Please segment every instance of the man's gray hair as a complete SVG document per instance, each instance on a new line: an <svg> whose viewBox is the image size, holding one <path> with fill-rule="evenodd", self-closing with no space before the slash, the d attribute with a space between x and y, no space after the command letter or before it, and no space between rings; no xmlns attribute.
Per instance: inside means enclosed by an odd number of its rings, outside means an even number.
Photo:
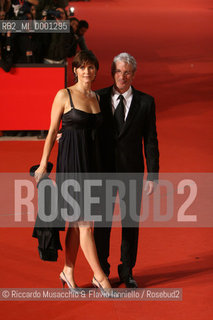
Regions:
<svg viewBox="0 0 213 320"><path fill-rule="evenodd" d="M115 65L117 61L122 61L132 65L133 74L136 71L137 67L137 63L134 57L129 54L129 53L124 52L122 53L121 53L114 57L112 64L112 69L111 67L112 75L114 75L116 67L116 65Z"/></svg>

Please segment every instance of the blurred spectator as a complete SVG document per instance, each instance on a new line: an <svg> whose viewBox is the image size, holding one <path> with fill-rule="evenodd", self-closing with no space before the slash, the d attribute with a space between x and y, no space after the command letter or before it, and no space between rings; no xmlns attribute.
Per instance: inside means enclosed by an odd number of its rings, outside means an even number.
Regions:
<svg viewBox="0 0 213 320"><path fill-rule="evenodd" d="M78 29L79 24L79 20L75 17L70 17L72 18L69 18L70 23L70 27L71 27L74 33L76 33Z"/></svg>
<svg viewBox="0 0 213 320"><path fill-rule="evenodd" d="M13 61L14 43L14 35L10 35L12 34L9 32L5 33L1 33L0 36L0 66L5 72L9 72L12 66ZM0 20L4 20L8 11L9 11L11 3L9 2L11 1L3 1L1 0L0 3Z"/></svg>
<svg viewBox="0 0 213 320"><path fill-rule="evenodd" d="M14 36L9 32L5 33L0 34L0 66L5 72L9 72L12 66L13 62L14 43Z"/></svg>
<svg viewBox="0 0 213 320"><path fill-rule="evenodd" d="M78 38L78 44L81 50L88 50L84 36L89 27L89 25L87 21L85 20L80 20L79 23L77 32Z"/></svg>
<svg viewBox="0 0 213 320"><path fill-rule="evenodd" d="M69 41L69 33L52 33L47 36L51 39L44 57L44 63L49 63L53 64L55 63L60 64L64 63L66 58L67 58L70 46L71 45ZM65 9L63 8L56 8L55 11L60 13L60 15L56 17L56 20L63 20L67 19L67 15Z"/></svg>
<svg viewBox="0 0 213 320"><path fill-rule="evenodd" d="M5 13L9 11L11 5L11 1L9 0L0 0L0 11L4 11Z"/></svg>
<svg viewBox="0 0 213 320"><path fill-rule="evenodd" d="M31 10L31 7L34 6L38 5L39 3L39 1L37 0L25 0L22 6L23 7L21 7L24 12L29 12L30 14ZM20 0L17 1L20 3Z"/></svg>
<svg viewBox="0 0 213 320"><path fill-rule="evenodd" d="M67 86L70 86L72 82L72 71L71 73L72 67L72 57L76 55L78 42L78 37L76 33L78 28L79 22L79 20L75 17L71 17L70 19L69 17L70 25L70 30L69 39L70 47L68 52L67 65L67 71L68 69L67 76Z"/></svg>
<svg viewBox="0 0 213 320"><path fill-rule="evenodd" d="M36 18L36 9L35 5L32 5L30 11L30 12L32 15L33 20L37 19Z"/></svg>
<svg viewBox="0 0 213 320"><path fill-rule="evenodd" d="M67 6L68 2L69 1L63 0L40 0L38 6L36 7L37 11L36 19L42 19L44 15L44 11L53 10L55 10L57 8L63 8L63 9Z"/></svg>
<svg viewBox="0 0 213 320"><path fill-rule="evenodd" d="M22 34L17 34L15 38L15 48L14 59L14 63L42 63L42 53L41 51L42 49L39 43L40 42L39 35L34 33L28 33L30 34L24 33L20 33Z"/></svg>
<svg viewBox="0 0 213 320"><path fill-rule="evenodd" d="M15 17L18 17L18 15L22 16L23 14L23 12L30 12L31 6L33 5L37 5L39 4L39 0L22 0L24 1L18 0L11 0L11 5L9 13L9 18L11 19Z"/></svg>
<svg viewBox="0 0 213 320"><path fill-rule="evenodd" d="M11 5L11 1L4 0L0 0L0 20L4 20L6 17L6 16L10 9Z"/></svg>
<svg viewBox="0 0 213 320"><path fill-rule="evenodd" d="M77 49L78 42L78 38L76 34L77 29L79 24L79 20L77 18L73 17L71 18L69 18L70 24L70 29L69 40L68 40L70 45L69 48L68 53L68 57L72 57L75 56Z"/></svg>
<svg viewBox="0 0 213 320"><path fill-rule="evenodd" d="M63 8L59 8L61 7L55 9L57 10L55 11L60 12L60 18L58 19L62 20L66 20L67 18L67 14L65 9Z"/></svg>
<svg viewBox="0 0 213 320"><path fill-rule="evenodd" d="M40 39L40 35L37 33L25 32L27 33L23 33L17 34L15 36L15 44L14 59L14 63L41 63L42 61L42 49ZM22 11L24 21L25 20L33 21L33 16L31 12L27 10L28 11Z"/></svg>

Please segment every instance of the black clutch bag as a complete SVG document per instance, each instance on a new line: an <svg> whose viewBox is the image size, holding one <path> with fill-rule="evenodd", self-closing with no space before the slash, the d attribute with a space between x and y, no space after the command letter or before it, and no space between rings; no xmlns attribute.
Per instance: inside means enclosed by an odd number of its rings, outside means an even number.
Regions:
<svg viewBox="0 0 213 320"><path fill-rule="evenodd" d="M35 165L31 167L30 170L30 176L34 177L35 171L38 169L39 165ZM49 176L50 172L51 173L53 166L54 165L50 162L48 162L47 167L47 172L46 176Z"/></svg>

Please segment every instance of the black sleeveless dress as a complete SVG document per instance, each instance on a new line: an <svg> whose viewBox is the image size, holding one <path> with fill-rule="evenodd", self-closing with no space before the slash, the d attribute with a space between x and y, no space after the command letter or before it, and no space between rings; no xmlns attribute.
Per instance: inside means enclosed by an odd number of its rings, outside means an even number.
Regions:
<svg viewBox="0 0 213 320"><path fill-rule="evenodd" d="M74 192L72 187L69 187L68 192L79 204L81 208L81 214L76 216L77 210L68 203L67 199L61 196L62 183L66 180L71 179L75 179L83 184L82 182L85 177L86 173L101 172L102 168L101 161L98 129L101 125L103 120L101 112L97 113L89 113L75 108L69 89L67 89L70 100L71 110L62 115L62 136L59 141L58 155L57 159L56 178L59 194L59 209L67 209L68 215L73 217L69 221L79 221L84 220L83 203L83 187L80 192Z"/></svg>
<svg viewBox="0 0 213 320"><path fill-rule="evenodd" d="M97 113L89 113L75 108L72 99L70 91L67 89L69 96L70 100L71 110L66 113L62 115L62 136L59 141L59 145L57 161L57 172L64 172L62 173L71 172L96 172L101 170L100 152L100 148L99 144L97 131L100 126L102 122L102 116L101 112Z"/></svg>

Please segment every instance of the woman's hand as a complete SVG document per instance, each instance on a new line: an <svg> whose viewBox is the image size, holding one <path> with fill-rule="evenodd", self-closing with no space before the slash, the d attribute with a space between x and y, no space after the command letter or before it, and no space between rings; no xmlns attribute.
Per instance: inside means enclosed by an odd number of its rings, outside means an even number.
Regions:
<svg viewBox="0 0 213 320"><path fill-rule="evenodd" d="M41 166L41 164L35 172L34 177L37 183L41 180L42 176L43 178L47 172L47 170L46 166Z"/></svg>

